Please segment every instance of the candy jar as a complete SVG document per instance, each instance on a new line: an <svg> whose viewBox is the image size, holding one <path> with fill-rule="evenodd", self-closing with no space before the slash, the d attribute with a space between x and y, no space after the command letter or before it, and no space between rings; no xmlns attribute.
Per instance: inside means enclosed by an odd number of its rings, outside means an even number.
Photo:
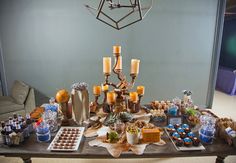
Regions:
<svg viewBox="0 0 236 163"><path fill-rule="evenodd" d="M168 114L172 116L177 116L178 112L178 106L172 104L168 110Z"/></svg>
<svg viewBox="0 0 236 163"><path fill-rule="evenodd" d="M57 111L55 110L50 109L48 109L52 107L47 107L46 106L45 111L42 116L44 121L49 125L49 130L50 128L51 133L53 133L57 131L59 127L58 126L58 122ZM54 105L50 105L53 106L54 106L53 108L55 109L54 107L56 106Z"/></svg>
<svg viewBox="0 0 236 163"><path fill-rule="evenodd" d="M41 121L40 119L40 121L36 123L36 129L37 141L40 142L46 142L50 141L51 137L49 126L45 121Z"/></svg>
<svg viewBox="0 0 236 163"><path fill-rule="evenodd" d="M199 130L199 137L202 142L208 144L212 144L213 142L215 131L215 121L216 121L214 117L210 116L201 116L200 119L200 121L202 125L200 129Z"/></svg>

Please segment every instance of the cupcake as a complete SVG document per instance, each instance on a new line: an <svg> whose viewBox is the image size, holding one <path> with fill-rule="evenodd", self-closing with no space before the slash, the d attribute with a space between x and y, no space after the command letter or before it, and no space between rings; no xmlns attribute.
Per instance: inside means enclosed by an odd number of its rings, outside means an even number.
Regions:
<svg viewBox="0 0 236 163"><path fill-rule="evenodd" d="M176 124L174 125L175 129L178 129L180 126L180 124Z"/></svg>
<svg viewBox="0 0 236 163"><path fill-rule="evenodd" d="M192 140L190 138L186 137L185 139L184 137L184 144L186 147L190 147L192 144Z"/></svg>
<svg viewBox="0 0 236 163"><path fill-rule="evenodd" d="M192 132L190 132L186 135L191 139L196 136L195 135L193 132Z"/></svg>
<svg viewBox="0 0 236 163"><path fill-rule="evenodd" d="M182 139L180 138L178 138L175 143L175 145L179 147L183 146L184 143Z"/></svg>
<svg viewBox="0 0 236 163"><path fill-rule="evenodd" d="M187 134L185 132L181 132L183 133L180 133L180 136L182 139L186 138Z"/></svg>
<svg viewBox="0 0 236 163"><path fill-rule="evenodd" d="M169 135L172 136L174 132L175 132L177 131L173 128L169 131Z"/></svg>
<svg viewBox="0 0 236 163"><path fill-rule="evenodd" d="M178 133L179 132L174 132L172 135L172 137L175 141L176 140L181 137L180 136Z"/></svg>
<svg viewBox="0 0 236 163"><path fill-rule="evenodd" d="M182 128L184 129L189 128L189 125L187 124L182 124L181 127Z"/></svg>
<svg viewBox="0 0 236 163"><path fill-rule="evenodd" d="M200 142L200 140L196 137L194 137L192 138L193 146L199 146Z"/></svg>
<svg viewBox="0 0 236 163"><path fill-rule="evenodd" d="M180 127L177 129L178 134L179 133L180 134L184 132L184 129Z"/></svg>
<svg viewBox="0 0 236 163"><path fill-rule="evenodd" d="M191 131L190 128L186 128L184 129L185 133L189 133Z"/></svg>
<svg viewBox="0 0 236 163"><path fill-rule="evenodd" d="M167 127L167 131L171 131L170 130L174 129L174 126L171 124L170 123Z"/></svg>

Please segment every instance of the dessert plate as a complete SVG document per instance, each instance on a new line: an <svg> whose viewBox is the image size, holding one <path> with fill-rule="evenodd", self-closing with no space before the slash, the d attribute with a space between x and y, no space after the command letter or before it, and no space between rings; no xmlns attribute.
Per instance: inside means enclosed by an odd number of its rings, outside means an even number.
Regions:
<svg viewBox="0 0 236 163"><path fill-rule="evenodd" d="M60 129L53 140L50 144L47 150L54 151L74 151L78 150L78 148L80 144L83 134L85 128L83 127L61 127Z"/></svg>

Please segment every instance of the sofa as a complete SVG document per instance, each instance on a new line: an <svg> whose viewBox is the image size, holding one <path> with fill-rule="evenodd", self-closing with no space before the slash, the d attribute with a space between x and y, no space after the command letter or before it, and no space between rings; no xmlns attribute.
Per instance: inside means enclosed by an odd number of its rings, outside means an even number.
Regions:
<svg viewBox="0 0 236 163"><path fill-rule="evenodd" d="M13 113L22 114L20 115L25 116L26 113L30 113L34 108L35 110L35 98L34 89L25 83L21 81L16 80L13 85L11 89L11 93L10 96L0 96L0 120L6 120L11 116L13 116Z"/></svg>

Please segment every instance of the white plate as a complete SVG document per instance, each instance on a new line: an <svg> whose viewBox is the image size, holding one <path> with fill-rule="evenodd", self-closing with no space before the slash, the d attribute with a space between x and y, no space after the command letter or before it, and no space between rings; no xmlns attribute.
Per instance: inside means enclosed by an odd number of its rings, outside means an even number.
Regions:
<svg viewBox="0 0 236 163"><path fill-rule="evenodd" d="M61 127L59 131L57 133L53 140L50 144L48 148L47 149L47 150L54 151L77 151L81 141L83 134L85 128L83 127ZM64 129L79 129L79 134L76 138L75 136L76 140L75 140L76 142L75 143L76 145L69 149L57 149L53 148L54 145L59 138L62 133ZM67 141L71 141L69 140L64 140Z"/></svg>
<svg viewBox="0 0 236 163"><path fill-rule="evenodd" d="M200 142L199 146L183 147L185 146L180 147L176 146L175 143L169 134L169 133L166 129L165 127L165 132L166 132L170 140L171 140L177 151L200 151L205 150L205 148Z"/></svg>

